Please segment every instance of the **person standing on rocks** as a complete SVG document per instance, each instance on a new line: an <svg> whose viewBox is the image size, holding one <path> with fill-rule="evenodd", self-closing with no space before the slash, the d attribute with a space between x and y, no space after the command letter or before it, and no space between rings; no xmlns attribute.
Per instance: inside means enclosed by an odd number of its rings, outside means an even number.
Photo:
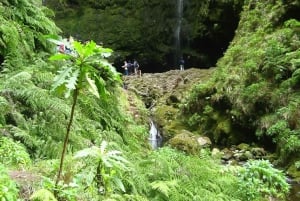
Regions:
<svg viewBox="0 0 300 201"><path fill-rule="evenodd" d="M184 70L184 66L185 62L182 56L179 61L180 70L183 71Z"/></svg>
<svg viewBox="0 0 300 201"><path fill-rule="evenodd" d="M135 75L139 75L140 74L138 68L139 70L139 64L135 58L133 64L134 69L134 73Z"/></svg>

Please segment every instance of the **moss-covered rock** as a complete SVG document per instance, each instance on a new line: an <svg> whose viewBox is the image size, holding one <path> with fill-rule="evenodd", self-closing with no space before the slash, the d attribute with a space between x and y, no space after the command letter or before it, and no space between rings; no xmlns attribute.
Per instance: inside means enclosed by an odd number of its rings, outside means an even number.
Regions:
<svg viewBox="0 0 300 201"><path fill-rule="evenodd" d="M197 83L202 83L209 79L212 73L216 69L198 69L192 68L184 71L174 70L163 73L147 74L143 74L142 77L132 76L127 76L123 78L128 90L133 92L142 99L146 106L151 109L152 116L157 125L161 129L161 133L165 139L169 139L179 133L183 129L190 130L190 125L186 124L179 111L182 103L186 98L191 87Z"/></svg>
<svg viewBox="0 0 300 201"><path fill-rule="evenodd" d="M197 136L190 132L185 130L182 130L180 133L168 141L168 144L175 148L183 151L190 154L195 154L200 150L200 146L197 140Z"/></svg>
<svg viewBox="0 0 300 201"><path fill-rule="evenodd" d="M242 143L238 145L237 144L237 148L240 150L245 150L245 151L249 150L250 146L250 145L246 143Z"/></svg>
<svg viewBox="0 0 300 201"><path fill-rule="evenodd" d="M294 163L293 165L292 165L288 168L287 173L289 175L297 181L299 181L300 183L300 172L299 167L298 169Z"/></svg>

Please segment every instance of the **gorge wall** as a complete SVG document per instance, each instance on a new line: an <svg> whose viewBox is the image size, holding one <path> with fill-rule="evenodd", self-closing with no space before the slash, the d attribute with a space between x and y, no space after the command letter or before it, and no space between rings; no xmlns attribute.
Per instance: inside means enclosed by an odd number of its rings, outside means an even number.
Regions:
<svg viewBox="0 0 300 201"><path fill-rule="evenodd" d="M70 0L60 1L48 0L44 3L56 12L56 23L63 30L63 34L67 37L71 35L83 41L88 40L93 40L100 44L112 48L115 52L113 61L118 70L123 71L120 67L125 59L130 60L137 59L141 65L143 72L162 72L173 69L178 69L178 63L179 57L184 56L186 67L207 68L215 65L218 59L223 55L234 35L235 30L238 24L243 1L210 1L186 0L174 1L162 0L144 1L140 0L120 1L117 0L97 2L92 0L88 1Z"/></svg>

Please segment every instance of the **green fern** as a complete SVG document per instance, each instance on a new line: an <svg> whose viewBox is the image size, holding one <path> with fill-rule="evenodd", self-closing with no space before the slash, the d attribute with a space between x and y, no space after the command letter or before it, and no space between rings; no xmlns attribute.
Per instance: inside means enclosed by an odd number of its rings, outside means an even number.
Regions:
<svg viewBox="0 0 300 201"><path fill-rule="evenodd" d="M3 165L4 164L0 163L0 200L3 201L17 201L18 197L18 191L19 191L16 184L10 177L6 169Z"/></svg>
<svg viewBox="0 0 300 201"><path fill-rule="evenodd" d="M174 189L178 188L178 181L176 180L172 180L170 181L155 181L150 184L152 188L153 189L159 192L164 196L168 198L169 198L170 194L174 191Z"/></svg>
<svg viewBox="0 0 300 201"><path fill-rule="evenodd" d="M19 69L16 67L23 67L25 63L33 57L35 50L44 49L48 49L50 52L51 45L44 39L43 35L48 34L57 34L60 30L56 26L54 22L49 18L53 16L50 11L46 8L42 6L35 1L31 0L21 0L19 1L4 1L0 6L0 53L5 59L3 66L7 69Z"/></svg>
<svg viewBox="0 0 300 201"><path fill-rule="evenodd" d="M57 200L53 194L53 193L49 191L46 189L41 189L37 191L36 191L30 196L30 200L33 201L57 201Z"/></svg>
<svg viewBox="0 0 300 201"><path fill-rule="evenodd" d="M29 155L24 147L21 143L14 142L12 139L5 137L0 137L0 162L8 166L15 167L23 167L23 168L27 167L31 164L31 160L29 156Z"/></svg>
<svg viewBox="0 0 300 201"><path fill-rule="evenodd" d="M253 200L258 198L261 196L270 196L274 197L283 198L289 191L289 185L286 181L285 176L282 171L275 169L269 161L263 160L251 160L245 164L243 169L240 169L239 175L240 183L239 181L240 188L239 188L243 195L244 199L249 200Z"/></svg>
<svg viewBox="0 0 300 201"><path fill-rule="evenodd" d="M74 157L78 159L84 158L89 158L93 159L88 163L92 162L92 164L88 164L93 166L96 170L93 170L94 174L93 179L96 183L98 189L104 188L103 194L106 196L111 196L112 192L119 190L126 193L126 190L121 178L122 173L129 170L129 162L123 157L121 152L116 150L108 150L108 143L104 140L99 148L94 146L93 147L84 149L76 153Z"/></svg>

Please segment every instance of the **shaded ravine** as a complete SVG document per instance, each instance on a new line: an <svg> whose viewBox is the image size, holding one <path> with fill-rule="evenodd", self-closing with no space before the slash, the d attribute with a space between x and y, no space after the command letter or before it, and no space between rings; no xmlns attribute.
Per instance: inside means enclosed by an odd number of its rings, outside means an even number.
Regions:
<svg viewBox="0 0 300 201"><path fill-rule="evenodd" d="M214 68L206 70L207 69L188 69L184 71L174 70L163 73L159 73L151 74L150 73L144 74L141 77L131 76L126 77L125 80L129 90L135 93L144 103L148 109L151 109L151 113L153 117L154 122L153 127L156 121L159 124L158 127L163 130L158 131L152 127L152 123L150 123L149 132L149 142L152 147L156 147L157 143L158 142L154 142L155 136L151 134L154 134L160 131L160 135L164 136L164 126L168 126L177 120L173 119L175 116L173 112L178 112L178 106L183 98L185 98L184 93L191 89L192 86L198 83L206 82L212 75ZM300 201L300 184L295 182L291 182L291 190L289 195L287 199L289 201ZM160 117L161 113L159 112L161 107L166 107L166 111L169 118ZM167 136L165 139L169 138Z"/></svg>

